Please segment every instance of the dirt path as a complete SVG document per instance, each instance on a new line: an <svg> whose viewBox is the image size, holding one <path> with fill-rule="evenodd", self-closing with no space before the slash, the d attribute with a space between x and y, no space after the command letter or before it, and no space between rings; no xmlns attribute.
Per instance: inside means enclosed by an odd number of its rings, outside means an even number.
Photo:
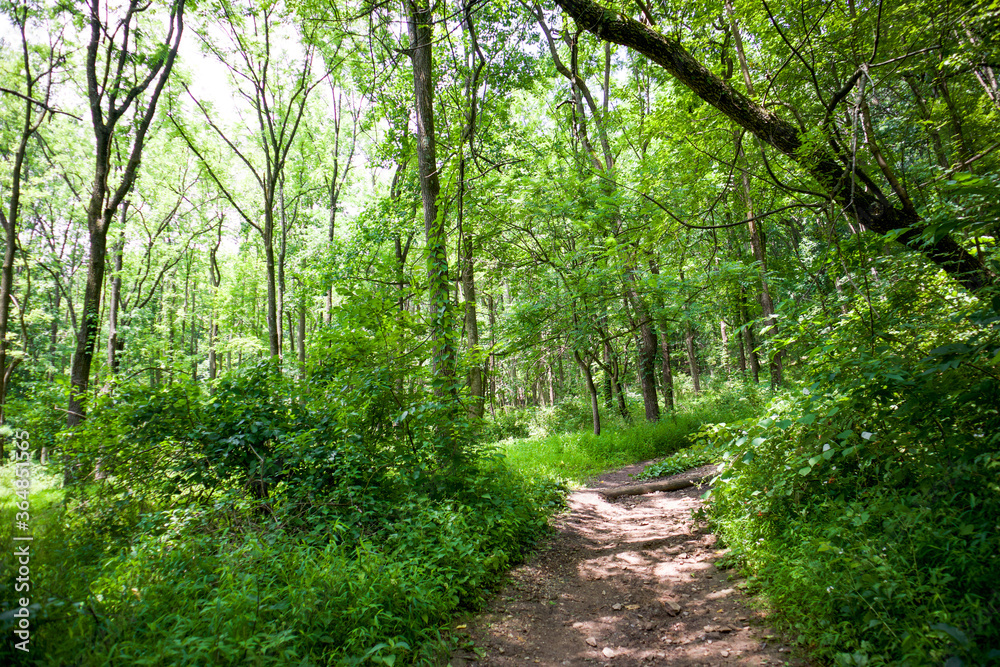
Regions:
<svg viewBox="0 0 1000 667"><path fill-rule="evenodd" d="M602 662L614 667L640 665L757 665L806 664L792 658L788 648L774 638L761 613L750 606L733 571L719 571L713 564L721 555L714 536L694 526L690 512L699 506L702 489L694 488L607 501L596 490L630 483L629 475L643 470L641 464L603 475L586 488L568 496L568 511L555 518L556 533L527 563L514 570L507 585L486 610L457 629L468 634L477 649L452 656L451 666L589 665Z"/></svg>

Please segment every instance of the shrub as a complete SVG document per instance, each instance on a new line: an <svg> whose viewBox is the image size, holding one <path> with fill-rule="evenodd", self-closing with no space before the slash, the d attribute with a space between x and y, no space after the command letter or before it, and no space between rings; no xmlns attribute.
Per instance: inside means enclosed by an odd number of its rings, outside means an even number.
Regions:
<svg viewBox="0 0 1000 667"><path fill-rule="evenodd" d="M713 489L710 515L726 541L761 583L790 628L814 653L843 665L912 664L984 664L999 657L1000 635L1000 540L996 528L1000 510L1000 423L996 399L1000 385L994 375L977 370L996 363L996 343L974 340L941 347L911 367L884 349L870 356L858 349L850 360L836 357L835 347L814 352L812 360L819 379L797 393L773 401L770 416L717 427L712 438L725 452L726 469Z"/></svg>

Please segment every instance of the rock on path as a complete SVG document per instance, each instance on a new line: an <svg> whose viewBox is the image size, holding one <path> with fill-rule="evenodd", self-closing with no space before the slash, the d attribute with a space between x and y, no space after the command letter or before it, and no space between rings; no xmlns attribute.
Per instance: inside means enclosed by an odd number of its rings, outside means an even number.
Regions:
<svg viewBox="0 0 1000 667"><path fill-rule="evenodd" d="M598 490L627 483L644 463L602 476L588 488L574 492L568 497L568 510L554 519L556 532L527 563L513 570L507 584L485 612L462 623L477 651L461 651L451 657L450 666L607 665L623 667L645 665L802 665L766 626L763 613L750 607L734 574L716 569L713 563L724 552L717 550L715 536L701 530L692 522L692 510L699 507L703 487L606 501Z"/></svg>

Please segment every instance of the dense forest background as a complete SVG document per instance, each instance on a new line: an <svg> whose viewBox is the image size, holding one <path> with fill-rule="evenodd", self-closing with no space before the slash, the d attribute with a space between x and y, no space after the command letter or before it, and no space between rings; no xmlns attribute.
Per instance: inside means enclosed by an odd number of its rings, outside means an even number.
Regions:
<svg viewBox="0 0 1000 667"><path fill-rule="evenodd" d="M842 664L983 664L999 656L1000 289L1000 85L1000 7L996 2L655 0L600 5L588 0L460 2L199 1L3 2L0 38L0 197L4 255L0 285L0 421L4 429L4 544L18 533L13 515L30 511L37 551L32 562L32 654L5 645L2 655L36 664L400 664L435 660L449 640L437 631L456 609L473 607L542 532L565 487L603 468L679 452L651 476L707 462L725 464L709 505L710 520L814 656ZM16 626L15 564L3 560L0 624L8 636Z"/></svg>

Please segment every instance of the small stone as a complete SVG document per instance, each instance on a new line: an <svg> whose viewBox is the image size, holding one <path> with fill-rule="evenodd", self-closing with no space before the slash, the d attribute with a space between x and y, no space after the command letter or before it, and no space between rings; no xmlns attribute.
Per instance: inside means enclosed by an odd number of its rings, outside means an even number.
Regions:
<svg viewBox="0 0 1000 667"><path fill-rule="evenodd" d="M616 603L612 605L612 609L616 611L620 610L622 609L622 605L620 603Z"/></svg>
<svg viewBox="0 0 1000 667"><path fill-rule="evenodd" d="M615 652L612 648L608 647L606 647L602 650L602 654L607 658L612 658L615 656Z"/></svg>
<svg viewBox="0 0 1000 667"><path fill-rule="evenodd" d="M498 650L498 651L500 654L504 654L505 653L505 649L503 647L499 647Z"/></svg>
<svg viewBox="0 0 1000 667"><path fill-rule="evenodd" d="M664 607L668 614L674 616L681 612L681 606L675 602L671 601L667 601L663 603Z"/></svg>
<svg viewBox="0 0 1000 667"><path fill-rule="evenodd" d="M730 651L729 650L725 650L721 652L721 656L724 657L729 657L730 653Z"/></svg>
<svg viewBox="0 0 1000 667"><path fill-rule="evenodd" d="M589 645L593 647L596 647L598 642L597 641L595 637L586 637L585 642Z"/></svg>

